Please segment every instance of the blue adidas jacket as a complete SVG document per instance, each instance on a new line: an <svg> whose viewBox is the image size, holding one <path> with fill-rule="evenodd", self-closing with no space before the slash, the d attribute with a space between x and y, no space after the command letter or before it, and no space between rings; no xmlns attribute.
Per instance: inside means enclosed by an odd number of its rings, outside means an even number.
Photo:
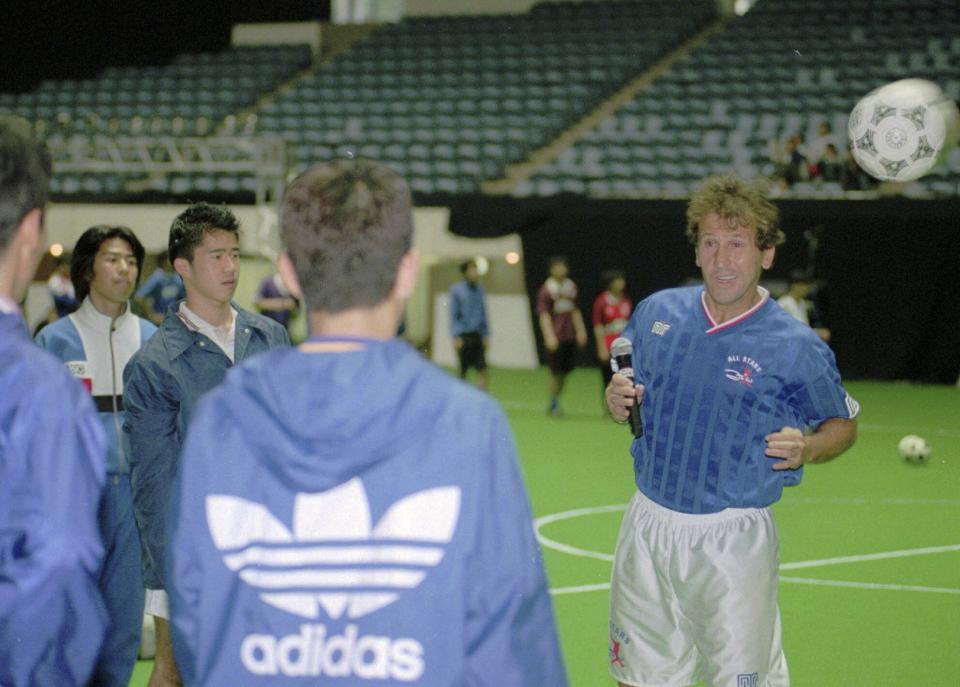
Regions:
<svg viewBox="0 0 960 687"><path fill-rule="evenodd" d="M63 364L31 342L20 314L0 311L0 444L0 686L13 687L24 685L83 685L92 670L105 633L107 618L96 580L104 554L97 523L97 509L105 481L105 438L88 393L69 375Z"/></svg>
<svg viewBox="0 0 960 687"><path fill-rule="evenodd" d="M324 684L417 685L461 687L563 687L566 682L543 565L509 427L494 400L441 372L402 341L313 339L301 348L270 351L235 368L222 385L202 399L188 434L171 504L168 584L176 658L187 685L281 685Z"/></svg>

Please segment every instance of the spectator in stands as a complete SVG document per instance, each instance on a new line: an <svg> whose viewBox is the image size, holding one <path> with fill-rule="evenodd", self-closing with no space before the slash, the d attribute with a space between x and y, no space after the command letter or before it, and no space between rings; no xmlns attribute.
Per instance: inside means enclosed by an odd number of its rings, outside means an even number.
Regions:
<svg viewBox="0 0 960 687"><path fill-rule="evenodd" d="M188 208L174 219L168 241L169 256L186 289L186 299L168 309L157 333L132 357L123 374L125 418L124 429L129 439L133 498L144 552L143 567L146 612L154 616L156 628L156 654L151 686L179 685L179 674L175 663L169 633L169 607L165 588L166 518L171 486L178 469L181 445L200 396L220 384L229 369L237 363L271 348L290 344L286 330L273 320L242 309L231 302L239 280L239 221L228 208L200 203Z"/></svg>
<svg viewBox="0 0 960 687"><path fill-rule="evenodd" d="M813 283L802 270L792 272L790 285L787 292L777 300L778 304L791 316L809 326L819 325L818 319L814 319L814 306L811 296L813 289ZM813 326L813 330L822 341L829 342L830 338L830 329L820 326Z"/></svg>
<svg viewBox="0 0 960 687"><path fill-rule="evenodd" d="M559 401L566 377L574 368L579 348L585 347L587 343L586 329L577 302L578 291L576 284L568 277L569 269L566 257L556 256L549 260L549 275L538 292L537 311L540 328L547 354L550 376L548 388L550 398L547 411L551 416L560 417L563 413Z"/></svg>
<svg viewBox="0 0 960 687"><path fill-rule="evenodd" d="M825 182L838 183L842 180L843 174L843 163L838 154L836 146L832 143L828 143L825 148L823 154L820 158L817 164L817 169L818 177Z"/></svg>
<svg viewBox="0 0 960 687"><path fill-rule="evenodd" d="M299 300L292 295L278 272L264 278L260 283L254 298L254 305L259 313L274 320L283 326L289 332L291 320L299 308Z"/></svg>
<svg viewBox="0 0 960 687"><path fill-rule="evenodd" d="M484 288L479 284L479 273L476 261L468 260L461 264L460 269L464 279L453 285L449 291L451 334L459 359L461 379L466 379L467 373L470 367L477 369L477 386L482 389L488 389L487 367L485 354L488 344L489 332L486 309L486 296Z"/></svg>
<svg viewBox="0 0 960 687"><path fill-rule="evenodd" d="M807 150L809 160L812 164L817 165L824 159L828 146L834 146L834 153L836 153L836 139L832 132L830 124L826 121L821 121L818 127L818 131L817 135L810 143Z"/></svg>
<svg viewBox="0 0 960 687"><path fill-rule="evenodd" d="M92 672L109 622L96 580L105 554L96 518L105 479L105 438L91 398L57 359L31 342L19 307L47 245L43 213L48 199L51 164L47 148L33 140L28 122L18 118L0 117L0 389L0 551L0 684L7 686L84 685Z"/></svg>
<svg viewBox="0 0 960 687"><path fill-rule="evenodd" d="M54 271L47 281L48 290L53 300L56 318L62 318L75 311L79 306L70 274L70 261L60 255L56 260Z"/></svg>
<svg viewBox="0 0 960 687"><path fill-rule="evenodd" d="M774 164L774 178L782 181L788 187L798 182L809 180L811 175L811 166L804 152L803 139L798 133L787 137L782 146L775 142L771 143L771 160Z"/></svg>
<svg viewBox="0 0 960 687"><path fill-rule="evenodd" d="M603 281L605 289L593 302L592 318L593 330L597 358L603 381L603 388L607 386L613 373L610 364L610 350L612 343L624 329L632 312L632 302L625 294L625 277L622 270L614 269L603 272Z"/></svg>
<svg viewBox="0 0 960 687"><path fill-rule="evenodd" d="M154 271L135 295L148 319L158 325L162 322L170 306L185 298L185 291L181 277L176 273L170 263L168 252L164 251L157 255L157 266Z"/></svg>
<svg viewBox="0 0 960 687"><path fill-rule="evenodd" d="M848 147L846 157L843 165L841 181L844 190L869 190L873 188L877 185L877 181L861 168L854 157L851 148Z"/></svg>
<svg viewBox="0 0 960 687"><path fill-rule="evenodd" d="M70 273L81 305L78 310L46 327L37 337L37 343L63 361L75 376L88 385L107 435L107 485L99 510L100 529L107 551L99 581L111 622L91 683L108 687L127 687L135 665L143 620L144 589L141 571L141 548L134 514L129 472L129 460L121 431L123 420L123 370L130 358L157 329L154 324L131 313L129 300L135 290L144 259L144 248L134 233L126 227L101 225L90 228L81 235L73 251Z"/></svg>
<svg viewBox="0 0 960 687"><path fill-rule="evenodd" d="M509 425L496 401L439 371L395 334L406 303L414 291L419 259L412 247L413 219L410 189L393 169L365 160L341 160L307 170L289 185L281 205L281 229L287 248L279 269L309 307L310 339L299 347L272 351L240 365L201 402L188 435L171 506L171 603L176 655L187 684L216 686L397 685L496 687L565 687L567 682L553 618L552 605Z"/></svg>

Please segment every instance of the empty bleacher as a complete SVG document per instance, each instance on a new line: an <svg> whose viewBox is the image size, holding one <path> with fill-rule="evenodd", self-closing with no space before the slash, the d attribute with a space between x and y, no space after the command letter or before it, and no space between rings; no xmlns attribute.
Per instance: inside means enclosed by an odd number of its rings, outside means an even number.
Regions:
<svg viewBox="0 0 960 687"><path fill-rule="evenodd" d="M952 0L852 0L839 3L828 0L761 0L754 9L678 63L632 101L516 189L516 195L549 195L563 191L603 196L685 194L706 174L734 169L745 177L773 174L769 144L796 133L812 140L821 121L829 122L841 152L845 146L847 116L859 98L880 85L900 78L919 77L937 81L953 99L960 97L960 7ZM957 195L960 159L957 155L921 182L928 192ZM835 194L841 188L798 183L794 192Z"/></svg>
<svg viewBox="0 0 960 687"><path fill-rule="evenodd" d="M279 135L288 140L295 169L348 152L387 161L407 176L414 190L421 192L469 193L477 191L481 180L501 176L505 165L523 160L530 151L542 146L714 16L712 0L685 3L682 13L671 0L643 0L638 2L542 3L527 14L409 19L383 28L306 79L257 113L257 131Z"/></svg>

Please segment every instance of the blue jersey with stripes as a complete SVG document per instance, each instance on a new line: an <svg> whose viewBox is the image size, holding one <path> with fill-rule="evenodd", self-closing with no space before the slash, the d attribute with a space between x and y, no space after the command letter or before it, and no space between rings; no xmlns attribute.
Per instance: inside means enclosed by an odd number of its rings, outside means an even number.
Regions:
<svg viewBox="0 0 960 687"><path fill-rule="evenodd" d="M860 408L843 388L832 351L805 325L791 317L761 288L761 300L747 312L722 324L715 323L707 310L702 286L661 291L639 303L623 335L633 342L633 360L637 382L645 385L642 413L645 434L634 440L631 448L637 487L656 503L683 513L714 513L729 507L766 507L780 498L784 486L799 484L803 469L774 471L771 466L781 459L767 457L765 436L786 426L815 429L828 418L853 418Z"/></svg>

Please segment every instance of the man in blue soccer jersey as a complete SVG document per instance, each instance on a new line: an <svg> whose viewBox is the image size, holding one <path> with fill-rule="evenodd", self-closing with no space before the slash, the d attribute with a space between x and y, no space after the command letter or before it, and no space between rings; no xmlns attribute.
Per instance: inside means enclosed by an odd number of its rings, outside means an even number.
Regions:
<svg viewBox="0 0 960 687"><path fill-rule="evenodd" d="M610 673L622 685L689 685L701 679L711 686L781 686L790 684L782 648L778 604L778 533L769 506L780 498L783 487L800 482L803 464L823 462L839 455L855 442L858 405L843 389L832 352L812 331L782 310L758 284L763 270L772 266L776 246L783 241L776 210L759 189L730 176L709 178L692 197L687 210L688 232L705 285L661 291L639 303L623 335L632 341L637 386L616 374L606 389L607 407L615 420L626 423L631 405L640 402L644 433L631 444L637 488L623 521L616 550L610 597Z"/></svg>
<svg viewBox="0 0 960 687"><path fill-rule="evenodd" d="M238 367L201 402L187 438L171 507L169 573L174 646L186 685L365 684L480 687L564 687L566 683L545 576L509 426L494 400L431 365L395 334L416 279L418 259L412 249L411 193L399 174L385 166L361 160L344 160L309 170L290 184L282 204L281 228L287 249L279 264L286 281L308 305L311 338L297 348L272 351Z"/></svg>
<svg viewBox="0 0 960 687"><path fill-rule="evenodd" d="M475 260L467 260L461 264L460 269L464 279L452 286L449 292L451 334L459 359L461 379L465 379L470 367L477 369L477 386L482 389L487 389L487 368L485 356L489 334L486 311L486 295L483 287L478 283L479 271Z"/></svg>
<svg viewBox="0 0 960 687"><path fill-rule="evenodd" d="M127 227L98 225L84 231L74 248L71 261L71 280L80 305L76 311L44 328L37 336L37 343L66 363L67 369L87 386L95 401L108 439L107 464L107 483L99 514L100 527L107 553L98 581L112 622L91 682L102 687L128 685L137 657L143 618L144 593L139 535L134 515L126 449L122 434L123 412L123 371L129 359L157 329L152 323L133 314L128 303L136 286L145 255L144 248L134 233Z"/></svg>
<svg viewBox="0 0 960 687"><path fill-rule="evenodd" d="M92 672L109 620L96 582L104 552L97 524L97 511L105 480L105 438L93 404L82 385L73 379L60 362L31 342L19 307L47 245L43 217L48 194L50 160L46 148L32 140L27 122L0 116L0 630L0 684L9 687L44 685L83 685Z"/></svg>
<svg viewBox="0 0 960 687"><path fill-rule="evenodd" d="M150 687L180 684L166 622L169 615L165 583L166 511L173 479L177 472L182 442L200 396L219 384L233 364L277 346L289 345L288 331L275 321L240 308L232 300L240 276L239 221L228 208L201 203L188 208L173 220L168 241L169 255L186 288L186 299L170 306L158 330L130 360L123 373L125 417L124 430L129 436L131 476L134 504L142 545L146 612L154 617L156 630L156 653Z"/></svg>

